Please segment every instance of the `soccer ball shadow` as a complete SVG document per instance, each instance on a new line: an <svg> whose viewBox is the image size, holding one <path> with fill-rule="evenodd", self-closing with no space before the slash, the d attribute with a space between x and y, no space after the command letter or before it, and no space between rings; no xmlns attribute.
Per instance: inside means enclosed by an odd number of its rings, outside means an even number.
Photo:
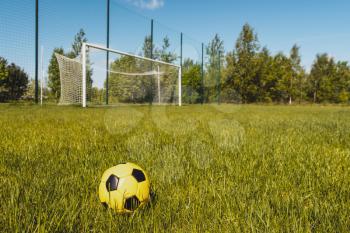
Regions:
<svg viewBox="0 0 350 233"><path fill-rule="evenodd" d="M149 203L145 206L144 210L149 210L153 208L153 207L157 205L157 200L158 200L156 192L153 188L151 188L150 195L150 199Z"/></svg>

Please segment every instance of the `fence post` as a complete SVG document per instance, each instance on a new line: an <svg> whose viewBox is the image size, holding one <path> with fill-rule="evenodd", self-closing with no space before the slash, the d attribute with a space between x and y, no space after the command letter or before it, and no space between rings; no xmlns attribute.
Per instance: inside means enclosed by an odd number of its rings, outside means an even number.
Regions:
<svg viewBox="0 0 350 233"><path fill-rule="evenodd" d="M106 54L106 105L108 105L109 101L109 51L107 51ZM106 47L109 48L110 46L110 0L107 0L107 27L106 32L107 30Z"/></svg>
<svg viewBox="0 0 350 233"><path fill-rule="evenodd" d="M204 43L202 43L202 51L201 66L201 104L205 103L204 102Z"/></svg>
<svg viewBox="0 0 350 233"><path fill-rule="evenodd" d="M39 72L39 0L36 0L35 5L35 103L38 104L39 89L38 84L39 86L38 80Z"/></svg>
<svg viewBox="0 0 350 233"><path fill-rule="evenodd" d="M217 101L220 106L221 100L221 73L221 52L219 49L218 54L218 68L217 85Z"/></svg>
<svg viewBox="0 0 350 233"><path fill-rule="evenodd" d="M153 45L153 41L154 37L153 39L154 34L153 36L154 32L154 21L155 20L151 19L151 52L150 56L152 56L149 58L153 59L153 49L154 51Z"/></svg>

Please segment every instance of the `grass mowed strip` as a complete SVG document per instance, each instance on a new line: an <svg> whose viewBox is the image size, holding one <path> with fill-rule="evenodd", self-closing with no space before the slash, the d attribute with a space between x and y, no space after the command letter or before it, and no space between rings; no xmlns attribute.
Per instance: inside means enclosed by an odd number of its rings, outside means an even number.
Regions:
<svg viewBox="0 0 350 233"><path fill-rule="evenodd" d="M164 232L350 232L350 108L331 106L325 107L313 106L246 106L216 105L173 107L152 107L144 106L109 108L42 107L0 105L0 225L3 232ZM98 201L98 187L103 170L126 161L135 162L143 167L149 174L156 196L155 200L146 208L129 215L118 215L105 209Z"/></svg>

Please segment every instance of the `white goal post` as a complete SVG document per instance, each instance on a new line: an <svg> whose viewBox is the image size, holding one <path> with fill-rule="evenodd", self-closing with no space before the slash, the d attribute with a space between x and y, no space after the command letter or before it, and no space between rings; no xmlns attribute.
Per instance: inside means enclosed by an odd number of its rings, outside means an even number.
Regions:
<svg viewBox="0 0 350 233"><path fill-rule="evenodd" d="M182 104L182 71L181 66L170 63L165 62L136 55L105 47L96 44L86 43L82 43L81 56L82 70L81 68L82 76L82 84L81 103L84 108L88 105L87 101L88 91L88 74L89 58L88 51L93 49L107 53L112 53L121 56L127 57L141 61L149 62L154 65L154 68L152 64L152 71L144 72L140 73L140 72L129 73L121 70L115 71L106 69L105 71L120 75L123 75L128 77L137 76L156 76L156 85L155 89L157 89L156 94L159 97L157 98L159 105L161 102L161 84L160 77L164 72L160 72L160 66L167 67L171 67L175 68L178 72L177 81L177 96L178 98L177 103L180 107Z"/></svg>

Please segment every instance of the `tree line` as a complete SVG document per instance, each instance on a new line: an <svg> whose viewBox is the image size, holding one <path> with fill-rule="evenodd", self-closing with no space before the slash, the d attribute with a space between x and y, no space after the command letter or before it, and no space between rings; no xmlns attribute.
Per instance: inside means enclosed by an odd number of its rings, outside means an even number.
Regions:
<svg viewBox="0 0 350 233"><path fill-rule="evenodd" d="M249 24L245 24L235 44L234 50L224 54L224 49L223 42L217 34L207 48L207 53L209 61L206 67L204 101L208 102L215 101L223 102L256 103L268 103L272 102L283 103L303 102L324 103L348 103L350 95L350 67L347 61L337 61L326 53L317 55L309 73L301 64L300 48L296 45L292 47L288 55L281 53L272 56L270 52L266 47L261 47L257 35ZM197 84L193 89L198 89Z"/></svg>
<svg viewBox="0 0 350 233"><path fill-rule="evenodd" d="M188 58L184 59L182 69L182 81L183 91L182 95L184 103L208 103L212 102L241 103L301 103L305 102L314 103L349 103L350 93L350 67L347 61L337 61L326 53L317 54L309 72L301 64L300 46L293 45L289 54L280 53L272 54L267 47L262 47L254 30L249 24L245 24L242 29L232 51L225 52L224 43L217 33L206 48L207 59L202 77L202 70L201 63ZM30 100L34 87L34 83L23 69L14 63L9 64L5 58L0 57L0 102L4 102L26 98ZM148 102L158 98L154 88L156 84L153 76L153 81L146 76L132 79L128 77L111 73L110 78L110 98L117 98L125 102ZM48 69L48 87L46 91L51 99L58 100L60 96L60 77L58 63L54 53L63 54L71 59L80 56L82 43L87 41L85 32L81 29L74 38L71 50L66 52L61 48L55 48L52 53ZM157 49L152 42L150 36L145 36L142 52L139 55L171 63L177 60L179 56L170 50L170 41L168 37L163 38L163 45ZM129 57L121 57L111 63L111 69L140 73L149 70L156 70L154 64L143 62L139 62ZM175 92L174 88L176 76L173 71L163 69L162 85L172 87L165 90L170 99L175 97L168 93ZM88 84L91 90L90 98L95 93L101 99L105 98L105 92L92 87L93 69L88 69Z"/></svg>

